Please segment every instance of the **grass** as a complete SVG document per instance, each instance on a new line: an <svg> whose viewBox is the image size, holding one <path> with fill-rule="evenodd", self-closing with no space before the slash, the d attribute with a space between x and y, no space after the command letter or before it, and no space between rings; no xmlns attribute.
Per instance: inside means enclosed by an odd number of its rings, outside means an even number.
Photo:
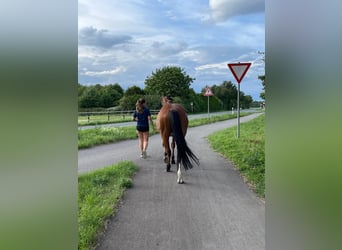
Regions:
<svg viewBox="0 0 342 250"><path fill-rule="evenodd" d="M128 126L130 127L111 127L107 128L103 127L98 127L93 129L79 130L78 133L78 148L88 148L97 145L115 142L122 140L129 139L133 139L137 137L136 132L134 127Z"/></svg>
<svg viewBox="0 0 342 250"><path fill-rule="evenodd" d="M105 144L124 140L133 139L137 138L136 130L135 126L128 126L126 127L110 127L106 128L102 127L98 127L93 129L79 130L78 133L78 149L84 148L88 148L97 145ZM155 131L150 131L150 135L155 134Z"/></svg>
<svg viewBox="0 0 342 250"><path fill-rule="evenodd" d="M135 125L124 127L99 127L91 129L81 130L78 131L78 149L93 147L92 146L104 144L121 141L122 140L133 139L137 138L136 132ZM206 118L195 119L189 121L189 127L193 127L215 122L236 118L238 116L235 114L225 114L227 115L216 116L212 116L210 119ZM150 130L150 135L156 134L158 132ZM241 113L240 116L245 116L251 113Z"/></svg>
<svg viewBox="0 0 342 250"><path fill-rule="evenodd" d="M88 121L88 116L84 115L82 116L78 116L78 125L80 126L91 125L111 123L120 122L130 121L131 119L131 115L107 115L90 115Z"/></svg>
<svg viewBox="0 0 342 250"><path fill-rule="evenodd" d="M78 116L78 126L98 125L105 124L119 123L124 122L128 122L132 121L132 117L133 111L130 113L117 114L103 115L93 115L93 114L89 116L89 121L87 115ZM152 118L157 116L156 115L152 115Z"/></svg>
<svg viewBox="0 0 342 250"><path fill-rule="evenodd" d="M194 127L217 122L232 119L237 118L237 114L227 114L223 115L211 116L210 119L206 118L202 118L190 120L189 123L189 127ZM240 117L242 117L251 114L251 113L246 112L244 113L240 113Z"/></svg>
<svg viewBox="0 0 342 250"><path fill-rule="evenodd" d="M240 124L240 139L237 138L237 126L233 127L211 134L208 139L213 149L228 158L236 167L255 192L261 197L265 197L265 120L265 115L262 115L248 122Z"/></svg>
<svg viewBox="0 0 342 250"><path fill-rule="evenodd" d="M85 174L78 175L78 207L79 243L78 249L93 249L97 241L100 232L102 232L108 220L116 211L119 201L123 194L125 189L130 188L132 185L131 177L138 169L131 161L124 161L117 164Z"/></svg>

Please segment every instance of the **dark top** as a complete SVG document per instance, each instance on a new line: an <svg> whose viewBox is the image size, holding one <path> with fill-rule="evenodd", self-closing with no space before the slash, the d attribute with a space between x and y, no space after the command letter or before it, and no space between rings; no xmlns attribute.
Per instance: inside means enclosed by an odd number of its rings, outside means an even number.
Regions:
<svg viewBox="0 0 342 250"><path fill-rule="evenodd" d="M137 126L140 127L149 127L149 122L148 117L151 116L150 110L149 109L144 107L142 113L139 113L136 109L134 112L133 117L136 118L137 118Z"/></svg>

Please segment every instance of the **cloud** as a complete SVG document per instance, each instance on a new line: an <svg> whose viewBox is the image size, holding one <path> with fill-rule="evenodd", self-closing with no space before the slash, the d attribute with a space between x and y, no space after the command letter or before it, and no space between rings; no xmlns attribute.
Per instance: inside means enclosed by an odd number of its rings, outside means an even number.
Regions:
<svg viewBox="0 0 342 250"><path fill-rule="evenodd" d="M217 63L213 64L208 64L199 66L194 69L197 71L202 71L216 69L226 69L227 67L226 63Z"/></svg>
<svg viewBox="0 0 342 250"><path fill-rule="evenodd" d="M127 70L125 67L120 66L111 70L101 71L98 72L94 71L85 71L87 72L83 73L83 75L92 76L99 76L114 75L124 72Z"/></svg>
<svg viewBox="0 0 342 250"><path fill-rule="evenodd" d="M184 61L186 60L196 62L200 62L202 60L201 56L201 52L199 50L191 49L190 50L186 50L180 53L179 52L179 56L180 60Z"/></svg>
<svg viewBox="0 0 342 250"><path fill-rule="evenodd" d="M169 65L182 67L192 77L197 79L191 84L195 91L199 91L207 84L218 84L226 80L234 79L227 66L227 62L244 61L254 62L244 81L245 91L248 95L247 89L249 78L253 85L260 86L257 76L264 71L264 65L262 61L255 61L261 56L256 52L259 50L264 51L265 42L264 21L264 0L235 0L183 1L179 0L171 1L161 0L151 1L137 0L115 1L101 1L79 0L79 48L78 53L79 83L84 84L97 84L119 83L124 89L129 86L136 85L143 88L145 78L158 68ZM258 99L258 93L252 97Z"/></svg>
<svg viewBox="0 0 342 250"><path fill-rule="evenodd" d="M171 44L170 43L168 44L163 42L155 41L152 45L152 47L155 53L162 56L173 55L178 53L181 52L187 48L187 44L185 42L181 41L176 42Z"/></svg>
<svg viewBox="0 0 342 250"><path fill-rule="evenodd" d="M120 44L126 43L132 39L132 37L127 35L117 35L111 34L107 31L109 30L103 29L99 30L90 26L91 27L87 27L80 29L79 34L79 45L95 46L96 47L109 48L115 45Z"/></svg>
<svg viewBox="0 0 342 250"><path fill-rule="evenodd" d="M221 22L226 20L234 16L263 12L265 9L265 0L209 0L209 4L210 6L212 19L217 22Z"/></svg>

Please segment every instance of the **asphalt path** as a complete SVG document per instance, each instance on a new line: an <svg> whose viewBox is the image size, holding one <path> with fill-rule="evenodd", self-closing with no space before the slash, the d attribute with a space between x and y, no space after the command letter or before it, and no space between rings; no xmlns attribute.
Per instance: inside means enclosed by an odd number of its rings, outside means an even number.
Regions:
<svg viewBox="0 0 342 250"><path fill-rule="evenodd" d="M110 221L105 232L101 237L97 249L144 250L164 249L199 250L205 249L240 250L265 250L265 204L248 187L229 161L211 149L206 138L209 134L232 126L236 126L237 120L233 119L188 129L186 139L189 146L200 160L200 166L196 166L192 169L183 173L185 184L177 184L176 166L172 165L171 172L165 172L165 165L162 160L163 150L159 134L151 136L146 159L140 159L137 139L131 140L79 150L78 157L78 171L81 173L117 163L124 160L133 161L140 169L133 179L133 187L127 190L122 200L117 213ZM260 115L260 113L256 113L239 119L241 123L251 120Z"/></svg>

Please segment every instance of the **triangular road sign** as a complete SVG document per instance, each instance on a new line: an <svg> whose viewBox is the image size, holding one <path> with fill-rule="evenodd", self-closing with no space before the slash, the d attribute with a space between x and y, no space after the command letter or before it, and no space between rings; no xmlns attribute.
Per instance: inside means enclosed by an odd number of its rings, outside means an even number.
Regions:
<svg viewBox="0 0 342 250"><path fill-rule="evenodd" d="M208 86L207 86L204 94L202 95L207 96L213 96L213 93L210 87Z"/></svg>
<svg viewBox="0 0 342 250"><path fill-rule="evenodd" d="M238 83L240 83L247 72L249 68L251 65L251 63L229 63L231 64L227 64L229 68L233 74Z"/></svg>

